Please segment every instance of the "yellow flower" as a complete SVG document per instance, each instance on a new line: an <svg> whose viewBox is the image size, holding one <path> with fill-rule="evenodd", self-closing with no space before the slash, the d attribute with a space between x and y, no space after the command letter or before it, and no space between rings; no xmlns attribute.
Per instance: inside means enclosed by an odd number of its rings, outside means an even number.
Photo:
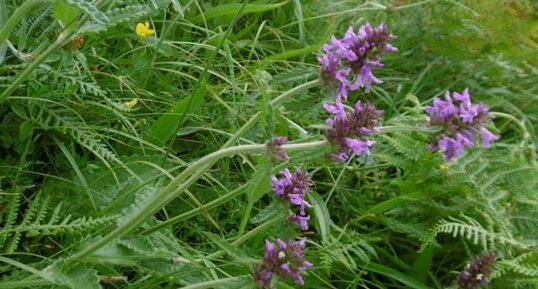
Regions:
<svg viewBox="0 0 538 289"><path fill-rule="evenodd" d="M153 29L150 29L149 22L147 21L144 23L138 23L136 26L136 32L140 37L144 37L155 34L157 32Z"/></svg>
<svg viewBox="0 0 538 289"><path fill-rule="evenodd" d="M130 101L124 103L124 106L129 109L131 109L137 104L138 100L139 99L135 98Z"/></svg>
<svg viewBox="0 0 538 289"><path fill-rule="evenodd" d="M442 170L448 170L449 166L445 164L442 164L438 167Z"/></svg>

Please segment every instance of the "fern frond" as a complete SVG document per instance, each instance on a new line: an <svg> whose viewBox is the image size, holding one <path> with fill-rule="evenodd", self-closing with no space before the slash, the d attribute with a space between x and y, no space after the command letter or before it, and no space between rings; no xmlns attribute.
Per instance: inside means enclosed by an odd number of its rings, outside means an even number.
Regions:
<svg viewBox="0 0 538 289"><path fill-rule="evenodd" d="M6 206L7 210L2 215L2 220L4 220L1 227L0 234L0 244L4 244L6 240L9 236L8 234L4 234L3 232L12 228L17 219L20 208L20 201L22 193L18 187L15 187L11 190L13 191L9 196L7 200Z"/></svg>
<svg viewBox="0 0 538 289"><path fill-rule="evenodd" d="M405 158L417 161L422 158L427 151L427 148L424 142L421 142L413 138L410 134L400 133L394 133L389 136L384 134L380 135L382 137L398 152L404 156Z"/></svg>
<svg viewBox="0 0 538 289"><path fill-rule="evenodd" d="M450 217L446 220L442 220L432 229L431 234L427 235L423 240L422 248L428 247L428 242L432 242L439 233L443 233L450 234L454 237L462 237L470 241L476 245L481 245L486 250L491 250L495 248L495 244L498 243L505 245L510 245L515 247L524 248L529 247L529 244L516 240L510 235L504 235L498 232L494 232L491 228L489 229L484 228L478 221L462 214L461 216L463 220Z"/></svg>
<svg viewBox="0 0 538 289"><path fill-rule="evenodd" d="M69 116L69 111L61 108L50 109L47 105L42 105L32 110L33 121L46 130L55 130L71 137L76 142L98 157L107 167L111 168L109 161L116 163L125 168L125 166L121 160L111 150L103 141L95 137L95 133L90 130L86 124L82 123L77 118Z"/></svg>
<svg viewBox="0 0 538 289"><path fill-rule="evenodd" d="M50 196L43 193L37 193L29 203L28 208L23 212L18 212L18 201L13 202L10 207L17 211L16 216L10 219L16 219L19 214L22 220L18 225L13 222L15 221L5 222L6 225L12 223L8 226L4 226L0 232L0 240L4 240L8 239L9 241L4 243L4 252L12 252L16 250L22 235L29 237L53 235L60 235L68 233L80 233L94 230L108 224L117 217L113 215L99 218L83 217L71 220L71 214L64 217L61 216L62 203L59 204L50 212Z"/></svg>

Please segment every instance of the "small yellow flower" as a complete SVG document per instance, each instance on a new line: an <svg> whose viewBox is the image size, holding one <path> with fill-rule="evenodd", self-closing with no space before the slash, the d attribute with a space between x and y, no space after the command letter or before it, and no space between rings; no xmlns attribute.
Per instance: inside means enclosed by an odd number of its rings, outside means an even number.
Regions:
<svg viewBox="0 0 538 289"><path fill-rule="evenodd" d="M448 170L449 166L445 164L441 164L439 167L440 169L445 171Z"/></svg>
<svg viewBox="0 0 538 289"><path fill-rule="evenodd" d="M136 32L140 37L144 37L152 35L156 33L157 32L153 29L150 29L149 22L147 21L144 23L138 23L136 26Z"/></svg>
<svg viewBox="0 0 538 289"><path fill-rule="evenodd" d="M131 109L137 104L138 100L139 99L135 98L130 101L124 103L124 106L129 109Z"/></svg>

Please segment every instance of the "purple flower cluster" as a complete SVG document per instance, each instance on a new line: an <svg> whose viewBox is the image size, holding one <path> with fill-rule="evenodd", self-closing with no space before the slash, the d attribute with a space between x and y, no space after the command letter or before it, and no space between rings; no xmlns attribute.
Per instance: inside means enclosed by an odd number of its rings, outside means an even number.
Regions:
<svg viewBox="0 0 538 289"><path fill-rule="evenodd" d="M500 138L483 127L484 122L494 117L489 111L488 107L481 103L477 104L472 104L470 100L470 96L466 88L462 93L454 92L452 95L447 91L445 95L445 100L435 98L432 106L425 107L430 117L430 125L443 127L441 133L432 137L429 145L430 149L435 150L439 149L443 151L447 163L461 155L465 147L473 147L475 137L480 134L482 141L482 146L486 148L490 147L490 143Z"/></svg>
<svg viewBox="0 0 538 289"><path fill-rule="evenodd" d="M342 104L337 101L336 106L325 104L324 108L335 116L326 120L331 127L327 132L327 137L330 142L339 146L339 152L331 155L334 160L343 161L347 160L351 153L358 155L364 153L369 154L371 146L376 143L368 138L370 134L378 132L379 121L382 111L377 109L370 103L362 104L358 100L352 113L346 113Z"/></svg>
<svg viewBox="0 0 538 289"><path fill-rule="evenodd" d="M496 254L493 252L488 252L484 254L475 258L471 263L467 265L465 269L460 273L456 282L460 289L473 289L483 285L487 285L489 282L488 278L492 271L492 267L496 261Z"/></svg>
<svg viewBox="0 0 538 289"><path fill-rule="evenodd" d="M349 27L343 38L339 39L332 35L331 42L323 46L324 55L318 58L318 60L322 66L321 70L322 78L331 82L335 81L339 83L337 94L337 102L342 98L347 99L348 92L364 87L366 92L369 92L372 83L381 83L382 81L374 76L372 72L372 68L384 66L380 60L381 55L388 52L396 52L397 48L387 43L397 37L389 33L385 24L380 24L376 29L368 23L364 25L361 25L356 34L353 27Z"/></svg>
<svg viewBox="0 0 538 289"><path fill-rule="evenodd" d="M266 250L263 262L254 272L254 277L260 287L265 288L271 288L271 281L274 275L279 275L283 277L290 277L294 279L296 283L301 285L304 284L304 280L300 274L306 269L312 267L312 264L304 259L304 253L306 241L306 238L303 238L298 241L290 240L286 243L278 238L276 245L267 240L265 242L265 248Z"/></svg>
<svg viewBox="0 0 538 289"><path fill-rule="evenodd" d="M273 190L278 197L298 207L298 212L294 212L289 218L290 222L298 224L302 230L308 230L308 221L310 218L305 211L305 207L312 207L305 199L306 194L310 186L310 180L308 175L309 174L298 169L293 174L286 168L280 172L282 176L281 180L274 175L271 178Z"/></svg>

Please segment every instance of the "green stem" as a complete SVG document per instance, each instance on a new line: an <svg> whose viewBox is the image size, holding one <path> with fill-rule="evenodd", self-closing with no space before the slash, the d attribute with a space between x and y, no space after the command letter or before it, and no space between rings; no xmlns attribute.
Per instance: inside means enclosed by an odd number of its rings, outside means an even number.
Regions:
<svg viewBox="0 0 538 289"><path fill-rule="evenodd" d="M270 105L275 106L279 105L290 97L309 89L317 86L321 84L321 79L317 79L312 81L308 82L296 87L281 94L281 95L270 101ZM259 119L261 112L259 112L254 115L231 137L221 148L225 148L231 146L241 138L241 136L248 132L256 123Z"/></svg>
<svg viewBox="0 0 538 289"><path fill-rule="evenodd" d="M205 171L205 169L215 163L219 159L241 153L248 154L263 153L267 152L268 146L265 144L258 144L254 145L243 145L226 148L209 154L194 162L175 178L160 192L151 199L141 210L137 212L122 223L114 230L104 237L81 251L73 255L72 259L79 259L87 256L115 239L127 234L135 229L149 217L150 217L185 190L188 186L198 179ZM281 149L287 152L298 151L302 151L326 145L328 141L316 141L307 143L284 145Z"/></svg>
<svg viewBox="0 0 538 289"><path fill-rule="evenodd" d="M232 277L202 282L190 285L183 287L180 288L183 289L199 289L212 288L216 288L220 285L224 285L229 283L233 283L243 279L252 278L248 275L244 275L240 276Z"/></svg>
<svg viewBox="0 0 538 289"><path fill-rule="evenodd" d="M203 211L209 210L223 204L228 202L233 199L245 193L245 189L249 184L247 183L232 191L206 204L201 207L198 207L186 212L169 219L158 224L143 231L142 234L147 235L159 230L165 227L179 222L184 221L197 215Z"/></svg>
<svg viewBox="0 0 538 289"><path fill-rule="evenodd" d="M269 102L273 106L277 106L292 96L321 84L321 80L317 79L293 88L283 93ZM223 149L227 148L235 143L255 125L259 119L261 112L259 112L254 115L220 148ZM144 231L144 234L149 234L158 230L170 224L178 222L184 218L189 218L192 213L196 214L198 211L190 213L188 212L184 214L177 216L151 228ZM209 162L204 168L200 168L199 172L194 175L182 184L187 187L199 178L208 168L214 164L214 162ZM214 203L215 207L222 203ZM226 202L227 198L222 200ZM285 147L291 147L289 145Z"/></svg>
<svg viewBox="0 0 538 289"><path fill-rule="evenodd" d="M525 141L526 141L530 138L530 134L527 129L524 123L515 117L509 114L500 112L490 112L491 114L496 116L499 117L505 118L509 120L514 122L520 129L522 133L523 139Z"/></svg>
<svg viewBox="0 0 538 289"><path fill-rule="evenodd" d="M244 233L247 226L248 225L252 209L254 205L254 202L249 201L246 206L243 212L243 216L241 221L240 224L237 236L242 236Z"/></svg>
<svg viewBox="0 0 538 289"><path fill-rule="evenodd" d="M48 286L54 285L54 283L50 281L42 279L38 279L34 280L29 280L9 281L4 281L0 284L1 288L24 288Z"/></svg>
<svg viewBox="0 0 538 289"><path fill-rule="evenodd" d="M414 131L426 133L436 133L441 131L441 127L428 127L408 126L384 126L379 128L382 134L383 133L404 132L414 132Z"/></svg>
<svg viewBox="0 0 538 289"><path fill-rule="evenodd" d="M5 23L0 31L0 44L7 40L9 35L13 29L17 24L27 13L38 5L42 4L46 2L45 0L28 0L18 7Z"/></svg>

